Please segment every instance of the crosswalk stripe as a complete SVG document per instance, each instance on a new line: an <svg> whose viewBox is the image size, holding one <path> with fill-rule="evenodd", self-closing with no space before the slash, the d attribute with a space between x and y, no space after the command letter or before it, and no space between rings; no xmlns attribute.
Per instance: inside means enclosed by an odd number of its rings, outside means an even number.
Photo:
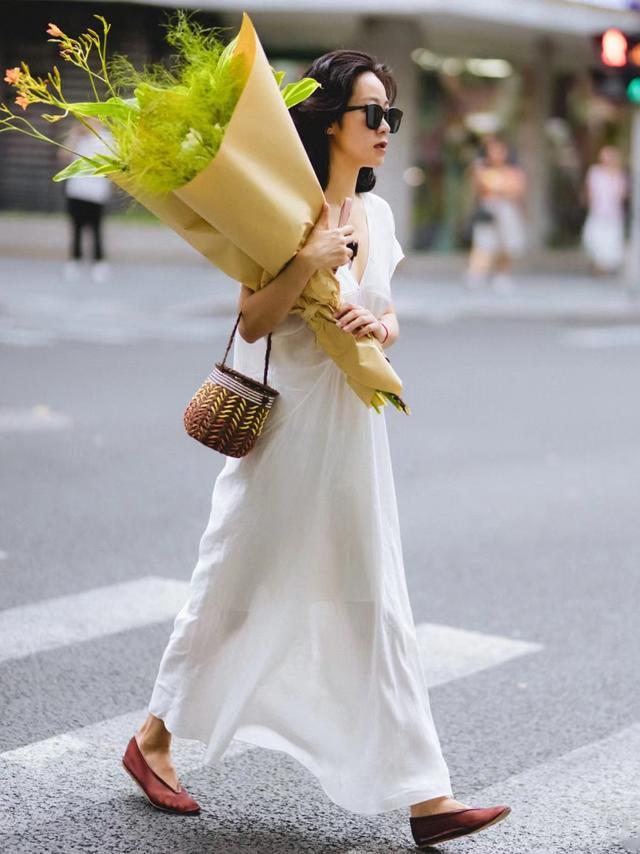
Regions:
<svg viewBox="0 0 640 854"><path fill-rule="evenodd" d="M540 644L437 624L423 623L417 625L418 639L422 655L423 667L427 683L431 687L464 677L485 669L496 666L516 657L539 651L543 648Z"/></svg>
<svg viewBox="0 0 640 854"><path fill-rule="evenodd" d="M512 815L496 828L457 843L460 854L473 850L473 854L512 854L523 851L558 852L596 852L633 850L633 843L640 833L640 822L637 806L640 801L640 775L637 770L640 753L640 724L637 723L506 779L472 795L471 801L460 795L461 801L485 805L505 803L512 807ZM621 847L628 840L630 846Z"/></svg>
<svg viewBox="0 0 640 854"><path fill-rule="evenodd" d="M150 576L0 611L0 662L9 660L159 622L173 618L188 596L189 582ZM497 665L517 656L540 650L540 645L518 640L431 623L421 623L416 627L428 683L433 686Z"/></svg>
<svg viewBox="0 0 640 854"><path fill-rule="evenodd" d="M187 582L152 576L45 600L0 611L0 662L35 654L55 648L93 639L173 618L187 597L189 586Z"/></svg>
<svg viewBox="0 0 640 854"><path fill-rule="evenodd" d="M131 783L121 770L119 760L127 741L146 715L146 708L138 710L25 745L0 754L0 767L9 784L4 789L11 794L5 802L0 793L0 832L27 830L30 824L48 821L83 808L89 803L100 803L131 791ZM172 617L188 593L188 584L154 577L136 581L45 602L33 607L30 622L19 624L18 617L25 619L26 608L14 609L10 620L0 623L0 643L11 640L11 628L22 638L35 628L36 640L30 641L12 639L15 653L45 649ZM502 663L510 658L540 649L540 645L433 624L418 624L417 630L425 674L430 685L438 685ZM198 742L174 739L174 757L179 773L183 774L203 765L205 747ZM225 755L225 760L252 749L251 745L233 740ZM84 609L83 619L63 633L61 627L70 615ZM51 630L47 628L46 619L53 621Z"/></svg>
<svg viewBox="0 0 640 854"><path fill-rule="evenodd" d="M0 794L0 833L25 831L34 823L49 821L82 809L89 804L101 803L132 792L132 783L121 767L120 758L128 740L146 716L146 708L131 712L17 748L0 754L3 784ZM203 765L205 748L200 742L175 739L173 745L173 755L180 775ZM249 749L249 745L234 740L224 755L225 760L239 755Z"/></svg>

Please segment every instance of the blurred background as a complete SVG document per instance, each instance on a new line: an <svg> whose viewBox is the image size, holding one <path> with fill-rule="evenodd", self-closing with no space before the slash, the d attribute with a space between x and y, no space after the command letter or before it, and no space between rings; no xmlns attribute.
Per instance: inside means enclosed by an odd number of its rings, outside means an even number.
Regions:
<svg viewBox="0 0 640 854"><path fill-rule="evenodd" d="M632 98L640 99L639 88L616 87L616 82L631 71L640 54L629 44L629 67L605 76L600 35L613 27L628 35L640 30L639 16L629 1L577 2L570 0L490 0L481 4L458 0L444 3L415 0L382 15L378 4L325 2L300 6L288 2L258 3L250 10L270 61L287 72L287 80L297 79L317 54L345 45L375 53L392 65L399 87L398 106L405 110L402 132L393 141L393 151L379 177L379 191L393 204L401 243L414 252L455 253L468 247L468 219L474 203L466 171L477 156L483 136L500 132L530 180L525 202L528 251L533 260L547 249L574 251L579 245L587 207L584 185L588 167L596 162L603 144L617 147L625 168L631 169ZM1 3L5 23L0 41L0 55L6 68L23 59L35 70L49 68L54 49L43 37L43 24L53 15L65 32L81 31L94 11L101 12L112 22L111 50L128 54L136 64L161 60L168 50L161 35L170 4L23 1ZM54 149L7 133L0 137L0 210L47 213L63 210L63 189L49 180L56 167ZM238 25L243 4L199 2L199 19L209 25L228 28L229 38ZM68 97L86 97L84 74L65 68ZM114 199L110 209L118 211L124 203Z"/></svg>
<svg viewBox="0 0 640 854"><path fill-rule="evenodd" d="M391 284L402 335L388 354L401 377L413 414L385 413L392 447L407 578L433 709L458 799L471 803L510 803L514 816L494 830L455 843L460 854L626 854L639 851L640 741L638 654L640 459L640 13L637 3L614 0L406 0L391 5L365 0L236 3L199 1L196 19L236 35L244 9L250 14L271 64L293 82L320 53L337 48L362 48L392 66L404 119L377 174L376 191L391 203L404 252ZM117 764L121 751L142 717L175 614L185 597L223 458L187 437L181 420L185 405L224 351L235 316L239 288L152 217L106 184L77 185L70 198L50 177L62 167L52 147L14 133L0 133L0 779L0 850L16 852L237 852L399 854L412 849L405 812L359 817L336 808L304 770L283 754L234 746L220 768L205 766L199 745L177 744L176 761L185 785L208 809L188 828L150 813ZM10 70L24 60L40 75L56 60L45 31L51 21L71 35L84 31L98 12L111 22L110 46L141 65L167 56L162 27L173 7L166 3L0 0L0 65ZM82 74L64 65L67 97L85 99ZM87 226L74 240L73 216ZM2 101L15 97L5 81Z"/></svg>

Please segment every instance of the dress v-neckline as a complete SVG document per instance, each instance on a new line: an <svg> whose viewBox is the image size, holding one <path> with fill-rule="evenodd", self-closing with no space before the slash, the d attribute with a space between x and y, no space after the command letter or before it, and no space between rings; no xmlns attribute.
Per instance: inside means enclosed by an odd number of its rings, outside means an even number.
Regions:
<svg viewBox="0 0 640 854"><path fill-rule="evenodd" d="M370 265L371 255L371 230L369 218L369 214L367 202L365 201L366 193L359 194L362 200L366 226L367 235L368 251L367 260L360 281L357 280L351 270L348 264L345 266L349 274L359 289L362 287Z"/></svg>

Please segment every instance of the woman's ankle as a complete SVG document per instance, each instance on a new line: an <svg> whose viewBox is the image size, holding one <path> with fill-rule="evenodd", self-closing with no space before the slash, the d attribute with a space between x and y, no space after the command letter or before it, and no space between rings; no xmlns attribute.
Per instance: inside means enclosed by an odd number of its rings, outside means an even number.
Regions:
<svg viewBox="0 0 640 854"><path fill-rule="evenodd" d="M170 752L170 742L162 739L154 738L148 736L137 732L136 737L137 742L140 749L143 753L166 753Z"/></svg>
<svg viewBox="0 0 640 854"><path fill-rule="evenodd" d="M141 750L151 752L169 752L171 744L171 734L164 725L163 721L150 715L144 722L136 733L136 739Z"/></svg>
<svg viewBox="0 0 640 854"><path fill-rule="evenodd" d="M461 808L465 808L465 805L458 801L452 796L439 796L434 798L430 799L411 805L410 810L412 817L434 815L439 813L446 812Z"/></svg>

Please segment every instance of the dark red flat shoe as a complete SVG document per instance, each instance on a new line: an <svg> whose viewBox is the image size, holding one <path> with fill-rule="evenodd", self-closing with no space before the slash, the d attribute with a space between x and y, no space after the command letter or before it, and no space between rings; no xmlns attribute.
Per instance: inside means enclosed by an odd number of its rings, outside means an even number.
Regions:
<svg viewBox="0 0 640 854"><path fill-rule="evenodd" d="M503 805L493 807L483 808L465 808L426 816L410 817L410 826L416 845L421 849L482 830L506 818L511 813L511 808Z"/></svg>
<svg viewBox="0 0 640 854"><path fill-rule="evenodd" d="M128 744L122 759L123 767L142 791L149 801L156 808L168 812L186 815L196 815L200 813L200 806L186 791L181 785L175 790L164 781L153 771L144 758L134 735Z"/></svg>

